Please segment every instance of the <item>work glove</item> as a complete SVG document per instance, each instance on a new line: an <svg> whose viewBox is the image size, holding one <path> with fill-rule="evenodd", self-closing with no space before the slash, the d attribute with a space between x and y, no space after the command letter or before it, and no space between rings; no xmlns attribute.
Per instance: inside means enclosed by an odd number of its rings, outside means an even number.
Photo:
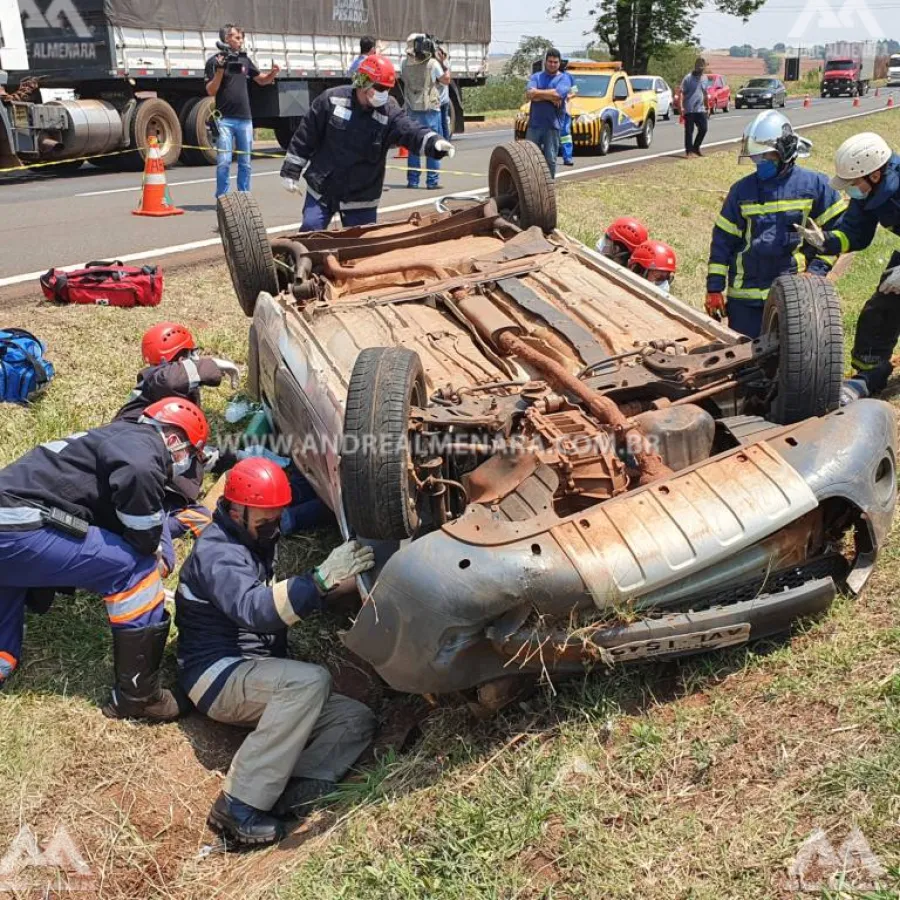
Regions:
<svg viewBox="0 0 900 900"><path fill-rule="evenodd" d="M842 384L839 396L839 405L843 407L859 399L870 396L867 382L861 377L857 376L846 380Z"/></svg>
<svg viewBox="0 0 900 900"><path fill-rule="evenodd" d="M223 376L228 376L232 388L235 389L239 386L240 380L240 376L238 368L236 364L229 360L220 358L213 358L213 361L219 369Z"/></svg>
<svg viewBox="0 0 900 900"><path fill-rule="evenodd" d="M351 540L334 549L322 564L313 570L314 579L319 587L326 593L331 590L342 581L367 571L374 566L374 551L371 547L360 545L356 540Z"/></svg>
<svg viewBox="0 0 900 900"><path fill-rule="evenodd" d="M717 292L708 292L706 296L705 305L705 312L712 318L718 321L722 321L726 315L725 297L723 293Z"/></svg>
<svg viewBox="0 0 900 900"><path fill-rule="evenodd" d="M433 149L439 158L453 158L455 155L455 147L448 141L444 139L439 139L435 141Z"/></svg>
<svg viewBox="0 0 900 900"><path fill-rule="evenodd" d="M795 224L794 227L804 242L821 253L824 249L826 238L825 234L817 223L813 220L808 220L808 225Z"/></svg>
<svg viewBox="0 0 900 900"><path fill-rule="evenodd" d="M879 285L878 292L888 294L896 294L900 293L900 264L887 270L887 276Z"/></svg>
<svg viewBox="0 0 900 900"><path fill-rule="evenodd" d="M213 471L218 464L220 459L220 451L215 447L206 447L203 452L202 461L203 470L207 473Z"/></svg>
<svg viewBox="0 0 900 900"><path fill-rule="evenodd" d="M292 193L299 192L300 188L300 182L296 179L286 177L282 177L281 180L283 188Z"/></svg>

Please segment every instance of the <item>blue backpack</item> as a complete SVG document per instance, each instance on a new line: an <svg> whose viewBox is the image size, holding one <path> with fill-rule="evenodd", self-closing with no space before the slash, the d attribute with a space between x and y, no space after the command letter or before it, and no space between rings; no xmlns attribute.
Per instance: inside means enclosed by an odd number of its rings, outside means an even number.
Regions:
<svg viewBox="0 0 900 900"><path fill-rule="evenodd" d="M47 386L55 373L54 365L43 357L46 349L44 344L32 334L24 329L9 328L0 330L0 401L20 403L26 403L36 398Z"/></svg>

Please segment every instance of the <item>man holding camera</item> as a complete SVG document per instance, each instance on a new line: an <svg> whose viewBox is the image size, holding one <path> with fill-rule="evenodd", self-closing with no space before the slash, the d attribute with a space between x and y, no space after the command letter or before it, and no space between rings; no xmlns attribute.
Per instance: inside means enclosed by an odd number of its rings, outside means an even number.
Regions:
<svg viewBox="0 0 900 900"><path fill-rule="evenodd" d="M237 190L250 191L251 161L253 127L247 79L251 78L260 86L270 85L275 79L280 69L275 63L267 74L262 75L243 49L244 31L239 25L227 24L220 31L219 53L207 60L205 74L207 94L216 98L216 119L218 127L216 198L228 193L231 162L234 151L238 152Z"/></svg>

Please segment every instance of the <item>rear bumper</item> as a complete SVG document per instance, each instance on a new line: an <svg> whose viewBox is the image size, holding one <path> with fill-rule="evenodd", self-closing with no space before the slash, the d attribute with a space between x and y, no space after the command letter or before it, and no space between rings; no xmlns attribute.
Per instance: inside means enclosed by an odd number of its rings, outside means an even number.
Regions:
<svg viewBox="0 0 900 900"><path fill-rule="evenodd" d="M552 635L577 610L583 618L614 618L615 611L632 607L636 601L742 560L824 502L838 497L859 511L866 533L848 583L854 591L862 588L888 532L896 503L895 422L891 406L867 399L828 416L785 429L770 440L726 454L650 488L633 491L562 522L555 519L543 527L539 521L497 524L478 506L460 520L401 549L388 560L353 627L342 636L347 647L372 664L394 689L415 693L443 693L468 688L510 673L531 653L524 638L511 648L509 642L538 611L542 622L529 667L578 668L591 652L573 654L565 638ZM627 627L637 633L717 629L719 622L750 623L750 638L784 630L795 617L826 608L835 588L828 578L771 596L690 616L639 621Z"/></svg>

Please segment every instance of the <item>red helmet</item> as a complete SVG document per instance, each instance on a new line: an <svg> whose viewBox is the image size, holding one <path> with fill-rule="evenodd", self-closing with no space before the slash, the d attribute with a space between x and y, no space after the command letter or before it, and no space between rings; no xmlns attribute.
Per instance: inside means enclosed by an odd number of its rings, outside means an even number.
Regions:
<svg viewBox="0 0 900 900"><path fill-rule="evenodd" d="M364 57L357 68L356 74L365 76L372 84L382 86L389 89L394 87L396 82L396 75L394 66L386 57L375 54Z"/></svg>
<svg viewBox="0 0 900 900"><path fill-rule="evenodd" d="M187 328L179 323L169 322L162 322L149 329L142 337L141 347L143 359L150 365L157 365L163 362L170 362L181 352L185 350L194 350L197 346L193 336Z"/></svg>
<svg viewBox="0 0 900 900"><path fill-rule="evenodd" d="M288 478L282 469L270 460L259 457L251 457L240 461L228 472L223 495L225 499L241 505L264 509L271 509L289 506L292 501L292 493Z"/></svg>
<svg viewBox="0 0 900 900"><path fill-rule="evenodd" d="M158 423L177 427L182 430L191 446L198 452L202 451L209 438L209 426L205 416L201 409L188 400L176 397L168 397L148 405L143 412L143 416Z"/></svg>
<svg viewBox="0 0 900 900"><path fill-rule="evenodd" d="M632 253L637 246L647 241L649 237L648 229L637 219L630 217L620 217L611 223L607 229L606 234L610 239L626 245Z"/></svg>
<svg viewBox="0 0 900 900"><path fill-rule="evenodd" d="M629 268L635 271L648 271L653 270L671 273L676 272L677 264L675 252L668 244L658 241L647 240L640 244L633 252L628 264Z"/></svg>

